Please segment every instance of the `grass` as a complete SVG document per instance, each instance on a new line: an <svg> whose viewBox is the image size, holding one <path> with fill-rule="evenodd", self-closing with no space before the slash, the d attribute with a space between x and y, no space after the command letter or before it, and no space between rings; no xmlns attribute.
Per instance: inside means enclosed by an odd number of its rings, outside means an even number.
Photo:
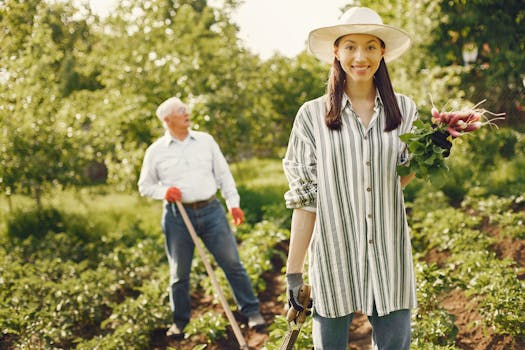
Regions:
<svg viewBox="0 0 525 350"><path fill-rule="evenodd" d="M253 159L233 164L231 167L232 173L238 185L254 189L264 187L287 187L287 181L283 171L282 164L280 159Z"/></svg>

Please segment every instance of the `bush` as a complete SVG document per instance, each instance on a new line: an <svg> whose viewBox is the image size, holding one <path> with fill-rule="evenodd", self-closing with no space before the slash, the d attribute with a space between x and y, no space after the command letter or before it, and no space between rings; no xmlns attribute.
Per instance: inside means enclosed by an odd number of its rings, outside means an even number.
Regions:
<svg viewBox="0 0 525 350"><path fill-rule="evenodd" d="M238 191L241 198L241 206L244 210L246 214L246 219L247 223L254 224L263 220L264 216L264 208L281 202L284 209L284 195L285 189L280 187L270 186L266 186L254 188L250 188L243 186L239 186Z"/></svg>
<svg viewBox="0 0 525 350"><path fill-rule="evenodd" d="M38 238L42 238L47 235L48 232L58 233L63 231L64 225L62 218L62 214L55 208L45 208L41 209L33 208L28 210L18 210L12 213L12 214L7 221L7 235L10 240L23 240L31 236Z"/></svg>
<svg viewBox="0 0 525 350"><path fill-rule="evenodd" d="M24 258L33 260L53 256L64 260L79 262L86 259L91 260L95 258L100 250L104 250L104 242L100 242L100 238L106 234L105 228L89 216L61 211L52 207L39 209L17 210L9 217L7 224L7 244Z"/></svg>

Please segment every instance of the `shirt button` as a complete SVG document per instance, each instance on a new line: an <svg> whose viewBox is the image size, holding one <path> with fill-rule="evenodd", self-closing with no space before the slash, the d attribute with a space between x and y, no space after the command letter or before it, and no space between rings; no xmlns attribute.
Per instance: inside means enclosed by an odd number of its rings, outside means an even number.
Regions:
<svg viewBox="0 0 525 350"><path fill-rule="evenodd" d="M364 136L364 140L367 140L369 138L366 136Z"/></svg>
<svg viewBox="0 0 525 350"><path fill-rule="evenodd" d="M366 190L369 192L373 191L372 190L371 187L368 187Z"/></svg>
<svg viewBox="0 0 525 350"><path fill-rule="evenodd" d="M370 220L372 218L372 214L368 214L367 216Z"/></svg>
<svg viewBox="0 0 525 350"><path fill-rule="evenodd" d="M372 239L368 241L369 244L373 244L374 242L374 240Z"/></svg>
<svg viewBox="0 0 525 350"><path fill-rule="evenodd" d="M370 166L371 164L370 160L369 162L368 160L366 163L367 166Z"/></svg>

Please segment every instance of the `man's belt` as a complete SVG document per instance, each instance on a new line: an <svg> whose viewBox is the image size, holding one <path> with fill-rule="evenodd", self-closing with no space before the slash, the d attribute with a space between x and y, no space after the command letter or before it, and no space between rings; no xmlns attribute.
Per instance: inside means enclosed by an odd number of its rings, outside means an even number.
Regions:
<svg viewBox="0 0 525 350"><path fill-rule="evenodd" d="M216 199L216 195L215 194L209 198L205 200L188 203L181 203L186 207L188 207L192 209L199 209L204 207L209 204Z"/></svg>

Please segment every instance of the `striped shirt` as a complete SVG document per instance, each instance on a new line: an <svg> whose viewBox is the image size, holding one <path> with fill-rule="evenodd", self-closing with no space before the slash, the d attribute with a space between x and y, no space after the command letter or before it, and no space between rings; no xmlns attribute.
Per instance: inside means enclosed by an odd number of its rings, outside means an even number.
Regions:
<svg viewBox="0 0 525 350"><path fill-rule="evenodd" d="M400 179L395 168L406 159L406 145L399 139L399 135L408 132L417 116L417 110L414 102L406 96L396 94L403 120L398 128L390 132L385 132L385 116L382 102L377 91L374 112L368 127L363 125L352 108L351 102L347 96L343 96L342 129L338 131L330 130L325 123L325 106L326 96L307 102L300 108L294 122L283 167L291 189L285 193L286 207L291 208L302 208L315 207L317 214L309 250L309 280L312 285L315 311L322 316L330 318L340 317L359 311L372 315L374 301L379 317L397 310L417 307L409 228L407 222Z"/></svg>
<svg viewBox="0 0 525 350"><path fill-rule="evenodd" d="M168 188L172 186L178 187L182 194L182 202L194 202L207 199L216 193L219 187L229 209L239 206L240 198L232 175L226 160L212 136L206 133L190 130L187 138L182 141L173 138L168 131L160 138L150 145L146 151L138 183L139 192L143 195L156 199L163 199Z"/></svg>

